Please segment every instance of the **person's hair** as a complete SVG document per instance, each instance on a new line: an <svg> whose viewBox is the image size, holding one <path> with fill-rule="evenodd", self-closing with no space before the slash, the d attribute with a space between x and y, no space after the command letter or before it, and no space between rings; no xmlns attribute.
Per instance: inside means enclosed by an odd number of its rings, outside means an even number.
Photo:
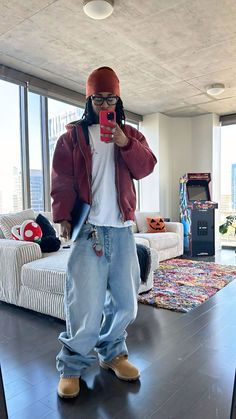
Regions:
<svg viewBox="0 0 236 419"><path fill-rule="evenodd" d="M86 103L85 109L81 119L88 125L91 125L96 123L97 122L97 118L93 110L91 96L87 98ZM123 103L121 99L119 98L117 102L115 110L116 112L116 121L119 126L124 125L125 123L125 116L124 112Z"/></svg>

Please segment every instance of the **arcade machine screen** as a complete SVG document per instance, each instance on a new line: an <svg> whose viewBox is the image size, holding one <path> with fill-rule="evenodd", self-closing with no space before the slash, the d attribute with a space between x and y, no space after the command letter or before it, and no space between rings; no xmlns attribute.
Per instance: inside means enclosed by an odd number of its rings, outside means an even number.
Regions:
<svg viewBox="0 0 236 419"><path fill-rule="evenodd" d="M188 196L188 200L191 201L208 201L210 200L208 186L207 184L203 185L197 184L193 184L191 185L187 185Z"/></svg>

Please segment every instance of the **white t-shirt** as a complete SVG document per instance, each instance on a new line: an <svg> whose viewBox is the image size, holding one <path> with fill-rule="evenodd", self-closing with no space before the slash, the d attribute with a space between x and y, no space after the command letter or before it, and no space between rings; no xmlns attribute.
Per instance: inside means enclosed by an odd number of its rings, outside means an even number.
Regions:
<svg viewBox="0 0 236 419"><path fill-rule="evenodd" d="M133 224L133 220L129 220L122 224L122 215L118 203L117 190L115 182L114 144L102 142L100 139L100 124L95 124L88 127L92 156L92 204L88 218L88 222L94 225L116 227L125 227Z"/></svg>

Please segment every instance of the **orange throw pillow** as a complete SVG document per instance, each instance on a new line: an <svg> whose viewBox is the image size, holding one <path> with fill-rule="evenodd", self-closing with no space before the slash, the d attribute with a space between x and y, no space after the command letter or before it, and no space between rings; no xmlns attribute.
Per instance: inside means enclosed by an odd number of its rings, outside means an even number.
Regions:
<svg viewBox="0 0 236 419"><path fill-rule="evenodd" d="M151 233L155 233L166 232L166 226L165 228L164 218L147 218L148 226L148 232Z"/></svg>

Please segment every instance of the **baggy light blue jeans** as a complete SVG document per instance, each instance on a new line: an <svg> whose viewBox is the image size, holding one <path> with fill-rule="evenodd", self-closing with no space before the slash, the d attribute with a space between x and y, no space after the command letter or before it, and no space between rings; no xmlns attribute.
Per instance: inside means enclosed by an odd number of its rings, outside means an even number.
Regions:
<svg viewBox="0 0 236 419"><path fill-rule="evenodd" d="M60 333L59 340L63 346L57 357L57 368L60 373L61 377L79 377L87 367L91 365L96 358L91 352L93 348L98 354L99 359L108 362L120 353L128 354L126 343L127 332L126 328L136 318L138 289L140 284L140 273L135 241L131 227L118 228L97 226L98 238L103 250L103 256L97 256L93 250L91 238L87 238L93 229L92 225L88 223L83 226L77 240L73 245L72 251L68 262L65 289L66 332Z"/></svg>

